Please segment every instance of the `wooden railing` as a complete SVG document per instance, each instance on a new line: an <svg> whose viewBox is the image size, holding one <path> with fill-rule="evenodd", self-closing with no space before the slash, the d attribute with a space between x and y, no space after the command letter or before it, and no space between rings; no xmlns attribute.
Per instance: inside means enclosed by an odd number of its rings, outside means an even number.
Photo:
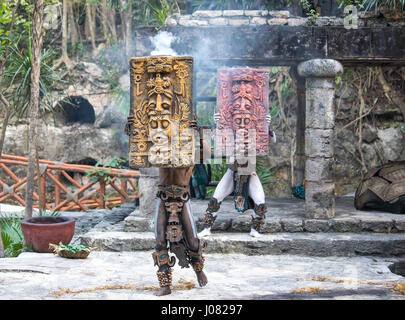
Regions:
<svg viewBox="0 0 405 320"><path fill-rule="evenodd" d="M37 208L40 206L45 210L56 211L85 211L92 209L110 208L124 203L139 196L139 191L137 185L137 180L140 175L138 171L90 166L86 165L68 164L44 160L39 160L39 192L34 192L33 196L37 203L33 206ZM0 203L13 199L23 206L25 206L24 193L27 177L20 179L10 168L10 166L28 166L28 159L24 157L2 154L0 161L0 169L9 177L14 184L9 185L0 178L0 185L2 188L0 195ZM69 174L77 172L89 177L90 181L84 184L81 183L72 178ZM49 194L48 183L52 183L53 187L52 200ZM111 198L107 192L107 187L116 194ZM38 173L35 172L35 181L38 181Z"/></svg>

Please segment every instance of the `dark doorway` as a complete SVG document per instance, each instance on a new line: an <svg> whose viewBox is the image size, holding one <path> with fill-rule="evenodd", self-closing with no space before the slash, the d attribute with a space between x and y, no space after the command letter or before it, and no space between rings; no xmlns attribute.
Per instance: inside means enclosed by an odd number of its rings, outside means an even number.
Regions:
<svg viewBox="0 0 405 320"><path fill-rule="evenodd" d="M67 125L75 123L86 124L94 124L95 120L95 112L93 107L88 100L82 97L78 96L72 96L74 97L69 97L60 102L59 103L58 111L55 114L55 118L59 123L63 125Z"/></svg>

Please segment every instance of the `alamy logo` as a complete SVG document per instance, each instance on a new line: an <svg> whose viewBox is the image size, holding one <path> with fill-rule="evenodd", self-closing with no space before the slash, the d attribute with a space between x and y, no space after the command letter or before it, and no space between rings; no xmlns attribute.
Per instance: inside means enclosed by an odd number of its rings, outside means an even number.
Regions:
<svg viewBox="0 0 405 320"><path fill-rule="evenodd" d="M44 8L44 19L43 28L46 30L55 30L58 28L58 24L59 10L58 11L59 6L55 6L49 5Z"/></svg>
<svg viewBox="0 0 405 320"><path fill-rule="evenodd" d="M344 25L345 29L358 29L358 14L357 7L352 5L351 5L344 7L344 15L345 13L344 21Z"/></svg>

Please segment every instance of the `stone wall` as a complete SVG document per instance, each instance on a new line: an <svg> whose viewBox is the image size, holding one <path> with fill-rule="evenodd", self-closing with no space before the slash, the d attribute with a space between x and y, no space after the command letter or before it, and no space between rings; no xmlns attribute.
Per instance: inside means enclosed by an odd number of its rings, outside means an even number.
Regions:
<svg viewBox="0 0 405 320"><path fill-rule="evenodd" d="M175 15L169 16L166 20L166 26L173 27L178 25L186 27L197 26L244 26L277 25L300 26L305 26L314 24L316 26L340 26L344 25L344 18L332 16L321 16L313 21L308 18L291 15L289 11L285 10L208 10L200 10L188 15ZM398 26L405 26L405 20L400 20L383 18L378 14L373 11L368 12L358 12L358 27Z"/></svg>
<svg viewBox="0 0 405 320"><path fill-rule="evenodd" d="M84 159L89 159L102 163L109 158L119 157L124 159L128 158L129 144L128 136L124 132L127 115L124 110L120 110L117 97L112 93L105 75L106 71L100 64L89 61L78 63L72 71L71 80L66 88L52 94L55 112L43 114L39 126L39 157L43 159L68 163L77 163ZM79 97L87 101L94 111L95 119L94 123L84 123L77 122L67 123L61 120L62 111L55 105L68 97ZM22 119L11 124L7 129L3 153L21 156L27 156L28 146L28 135L29 119ZM72 106L71 112L75 112L75 106ZM127 85L123 80L123 90ZM124 75L129 81L130 76Z"/></svg>

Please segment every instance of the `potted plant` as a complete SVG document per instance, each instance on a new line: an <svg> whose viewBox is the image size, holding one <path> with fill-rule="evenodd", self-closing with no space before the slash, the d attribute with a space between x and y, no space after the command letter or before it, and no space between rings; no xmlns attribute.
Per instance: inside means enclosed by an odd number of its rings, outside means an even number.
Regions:
<svg viewBox="0 0 405 320"><path fill-rule="evenodd" d="M68 245L73 238L75 225L75 219L67 216L38 216L21 220L21 229L26 243L32 247L33 251L41 253L52 253L54 250L50 247L50 243L60 243L66 245Z"/></svg>

